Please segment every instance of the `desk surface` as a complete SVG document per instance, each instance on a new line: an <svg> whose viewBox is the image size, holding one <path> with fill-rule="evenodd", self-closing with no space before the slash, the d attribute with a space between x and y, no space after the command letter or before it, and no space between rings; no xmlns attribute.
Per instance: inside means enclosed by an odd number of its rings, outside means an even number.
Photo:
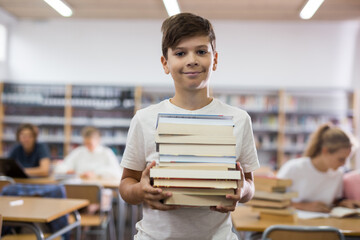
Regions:
<svg viewBox="0 0 360 240"><path fill-rule="evenodd" d="M268 227L272 225L279 224L293 225L314 226L330 226L335 227L341 230L344 235L353 236L360 236L360 218L329 218L307 219L298 219L293 222L283 222L277 221L263 220L259 219L259 214L255 212L252 212L250 207L242 206L238 206L235 211L231 214L234 227L239 231L255 231L262 232Z"/></svg>
<svg viewBox="0 0 360 240"><path fill-rule="evenodd" d="M49 222L60 217L64 215L72 212L88 205L90 201L81 199L61 199L49 198L27 197L23 197L19 196L15 197L11 196L0 196L0 213L3 217L3 221L11 221L34 222ZM24 204L15 206L10 206L10 202L22 199Z"/></svg>
<svg viewBox="0 0 360 240"><path fill-rule="evenodd" d="M76 178L76 182L78 179L79 183L92 184L97 184L101 185L106 188L111 188L115 189L119 188L120 180L116 179L103 179L99 178L91 179L82 179ZM56 180L54 176L48 176L50 177L36 178L16 178L14 179L16 183L33 184L57 184L61 181Z"/></svg>

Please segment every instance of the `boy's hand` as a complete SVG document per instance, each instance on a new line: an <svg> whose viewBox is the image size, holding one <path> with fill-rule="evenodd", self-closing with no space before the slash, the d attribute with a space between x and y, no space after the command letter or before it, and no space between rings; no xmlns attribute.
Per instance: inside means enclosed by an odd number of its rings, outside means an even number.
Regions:
<svg viewBox="0 0 360 240"><path fill-rule="evenodd" d="M178 206L172 206L161 203L161 200L165 199L171 196L173 194L169 192L163 192L162 189L152 187L150 183L150 169L157 164L155 162L154 160L151 164L149 164L143 172L141 177L140 184L142 192L142 197L144 202L148 204L150 208L154 209L163 210L171 210L179 208Z"/></svg>
<svg viewBox="0 0 360 240"><path fill-rule="evenodd" d="M239 181L237 181L238 188L236 189L235 194L227 194L226 197L228 199L232 199L233 201L233 205L229 206L221 206L221 205L209 207L211 208L209 209L220 212L225 213L232 211L234 211L236 207L238 202L243 198L243 189L244 185L245 177L243 170L241 167L239 162L237 162L236 164L236 168L239 172L240 171L241 176L241 180Z"/></svg>

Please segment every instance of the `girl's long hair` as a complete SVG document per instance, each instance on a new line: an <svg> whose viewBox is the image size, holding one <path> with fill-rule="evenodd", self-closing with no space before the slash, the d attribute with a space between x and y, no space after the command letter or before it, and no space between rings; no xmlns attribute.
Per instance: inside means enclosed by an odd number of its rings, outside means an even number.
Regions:
<svg viewBox="0 0 360 240"><path fill-rule="evenodd" d="M330 123L327 123L320 126L310 137L309 141L305 150L304 155L308 157L313 158L317 156L321 153L323 147L326 147L329 153L333 153L340 149L345 148L352 148L352 143L350 137L343 131L339 127L334 126Z"/></svg>

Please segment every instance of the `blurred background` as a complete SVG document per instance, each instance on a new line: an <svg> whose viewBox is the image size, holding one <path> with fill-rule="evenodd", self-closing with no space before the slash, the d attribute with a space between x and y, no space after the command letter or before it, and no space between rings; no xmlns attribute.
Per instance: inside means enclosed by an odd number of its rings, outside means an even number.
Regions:
<svg viewBox="0 0 360 240"><path fill-rule="evenodd" d="M162 0L67 0L62 2L71 10L65 10L65 18L43 0L0 0L0 78L1 82L0 131L0 154L5 155L14 144L16 127L23 122L31 122L40 127L40 140L49 144L53 159L61 159L72 149L81 143L80 130L84 125L93 125L101 129L104 143L113 149L120 161L130 120L136 110L149 104L158 102L173 95L171 77L164 74L160 63L161 51L161 23L169 15ZM216 33L219 56L218 70L213 74L211 82L213 95L228 103L246 109L252 118L255 137L261 164L277 169L287 160L301 155L310 133L321 123L330 121L351 132L359 139L360 49L360 0L333 0L317 1L318 9L311 17L299 16L307 0L230 0L226 1L206 0L177 0L179 11L195 13L209 19L213 24ZM348 164L348 168L360 168L359 153Z"/></svg>

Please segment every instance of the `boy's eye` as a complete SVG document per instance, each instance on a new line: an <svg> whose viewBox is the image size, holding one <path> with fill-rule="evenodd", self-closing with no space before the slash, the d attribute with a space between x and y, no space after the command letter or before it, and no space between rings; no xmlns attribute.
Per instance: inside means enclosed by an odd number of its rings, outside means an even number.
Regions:
<svg viewBox="0 0 360 240"><path fill-rule="evenodd" d="M184 56L186 54L183 52L176 52L175 55L178 56Z"/></svg>
<svg viewBox="0 0 360 240"><path fill-rule="evenodd" d="M204 55L208 52L205 50L199 50L198 53L200 55Z"/></svg>

